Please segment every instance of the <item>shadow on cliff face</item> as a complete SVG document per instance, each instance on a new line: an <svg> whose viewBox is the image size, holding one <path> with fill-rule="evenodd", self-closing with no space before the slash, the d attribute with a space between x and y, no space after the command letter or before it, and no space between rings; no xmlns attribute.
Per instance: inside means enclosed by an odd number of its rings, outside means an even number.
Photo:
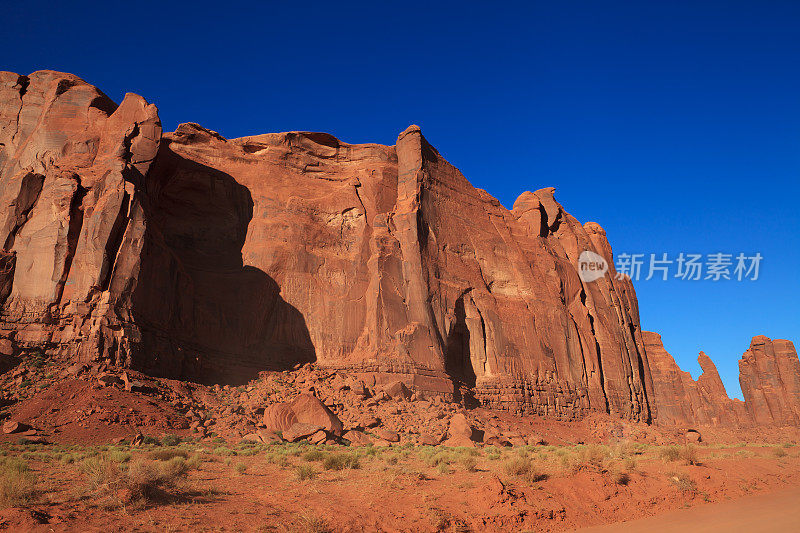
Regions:
<svg viewBox="0 0 800 533"><path fill-rule="evenodd" d="M249 190L226 173L180 157L169 149L169 143L164 141L147 179L144 208L147 221L138 280L132 299L133 316L142 333L142 338L132 349L132 367L156 375L197 380L205 383L240 384L254 378L262 370L286 370L297 364L316 360L315 353L303 315L281 298L278 283L262 270L243 264L242 249L253 213L253 201Z"/></svg>
<svg viewBox="0 0 800 533"><path fill-rule="evenodd" d="M454 311L454 321L447 336L445 347L446 351L445 364L445 370L453 382L454 386L455 401L464 401L465 405L469 407L477 406L477 402L474 397L474 390L476 383L476 375L472 363L470 347L470 332L466 322L466 313L463 295L456 300Z"/></svg>

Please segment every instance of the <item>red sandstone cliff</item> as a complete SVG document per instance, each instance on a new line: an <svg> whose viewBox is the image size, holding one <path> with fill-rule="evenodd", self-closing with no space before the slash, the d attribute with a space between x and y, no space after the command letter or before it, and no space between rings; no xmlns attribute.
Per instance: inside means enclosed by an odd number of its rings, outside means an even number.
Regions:
<svg viewBox="0 0 800 533"><path fill-rule="evenodd" d="M695 413L705 422L732 420L710 407L725 394L712 363L704 361L708 376L693 385L652 345L657 362L650 362L640 328L636 297L630 280L614 280L612 252L602 227L592 222L582 225L555 201L552 188L523 193L509 211L484 190L476 189L430 145L415 125L400 134L395 146L347 144L325 133L274 133L229 140L196 124L182 124L175 132L162 135L156 107L129 93L119 107L94 87L71 75L42 70L27 76L0 72L0 226L4 243L0 281L0 336L11 341L12 349L68 353L84 360L104 360L161 375L215 382L244 382L263 370L288 368L306 361L351 371L375 380L403 379L415 388L507 410L572 419L594 410L642 421L660 420L678 423ZM579 254L586 249L604 256L612 270L598 281L582 282L576 267ZM762 398L783 422L794 412L769 391ZM782 356L774 363L787 373L772 389L790 381L792 368ZM761 352L745 367L757 370ZM752 377L752 390L759 390L761 377Z"/></svg>
<svg viewBox="0 0 800 533"><path fill-rule="evenodd" d="M795 425L800 424L800 362L793 343L787 340L772 340L764 336L757 336L752 339L750 347L743 355L739 362L740 374L740 383L748 413L756 424Z"/></svg>
<svg viewBox="0 0 800 533"><path fill-rule="evenodd" d="M710 425L714 426L745 427L754 425L787 426L797 426L800 420L800 361L792 343L786 340L772 340L764 336L756 336L740 361L740 381L745 402L729 398L715 366L702 351L697 359L704 373L695 381L688 372L682 372L670 354L666 352L658 334L645 331L643 335L653 378L653 402L657 407L656 423L667 425L690 426Z"/></svg>

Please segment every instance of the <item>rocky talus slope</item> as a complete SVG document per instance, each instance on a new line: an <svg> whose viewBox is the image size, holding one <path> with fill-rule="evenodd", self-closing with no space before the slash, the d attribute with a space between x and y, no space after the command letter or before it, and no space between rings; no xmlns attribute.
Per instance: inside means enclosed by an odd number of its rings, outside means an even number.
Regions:
<svg viewBox="0 0 800 533"><path fill-rule="evenodd" d="M661 362L654 365L641 331L635 292L629 279L615 279L611 249L603 229L593 221L582 225L555 200L552 187L521 194L510 211L484 190L477 189L430 145L415 125L400 134L394 146L345 143L324 133L293 132L229 139L194 123L182 124L172 133L162 133L156 107L131 93L118 106L99 90L72 75L41 70L28 76L0 72L0 264L0 349L8 366L21 354L39 352L84 363L134 369L156 376L230 385L245 384L264 371L285 371L308 363L353 377L371 388L401 382L415 393L508 411L574 421L594 411L634 421L795 423L799 412L797 357L788 341L751 348L742 368L746 407L732 402L719 412L709 406L725 395L716 372L692 386L651 343ZM597 281L583 282L577 273L577 258L585 249L604 256L611 270Z"/></svg>

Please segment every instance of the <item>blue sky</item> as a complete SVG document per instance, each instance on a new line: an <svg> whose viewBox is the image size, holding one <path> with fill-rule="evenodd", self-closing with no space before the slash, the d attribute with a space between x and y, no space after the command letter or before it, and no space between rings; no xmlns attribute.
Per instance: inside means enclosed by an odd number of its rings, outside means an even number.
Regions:
<svg viewBox="0 0 800 533"><path fill-rule="evenodd" d="M411 123L419 124L427 138L477 186L488 190L509 208L520 192L554 185L558 200L582 222L593 220L604 226L616 253L760 253L764 256L758 281L636 281L643 328L658 331L682 368L698 376L697 351L704 350L716 362L730 395L740 397L737 362L754 334L800 341L800 215L796 206L800 185L800 5L797 1L575 2L474 3L464 2L340 3L291 2L207 3L16 3L4 5L0 69L24 73L45 68L74 72L119 101L128 90L157 103L166 130L182 122L198 122L229 137L285 130L327 131L346 141L393 144L398 133Z"/></svg>

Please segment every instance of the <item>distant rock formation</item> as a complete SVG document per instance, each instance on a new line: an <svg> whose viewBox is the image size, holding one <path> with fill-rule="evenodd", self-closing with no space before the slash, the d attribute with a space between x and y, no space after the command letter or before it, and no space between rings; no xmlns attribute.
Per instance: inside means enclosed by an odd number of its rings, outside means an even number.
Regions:
<svg viewBox="0 0 800 533"><path fill-rule="evenodd" d="M670 354L665 351L660 336L656 333L644 331L643 336L650 364L654 386L653 400L658 409L654 419L658 424L685 426L699 426L703 425L737 427L746 427L754 425L797 426L800 422L800 361L792 343L786 340L772 340L764 336L754 337L750 346L740 361L740 381L745 401L729 398L715 366L702 351L697 359L704 373L695 381L688 372L681 371Z"/></svg>
<svg viewBox="0 0 800 533"><path fill-rule="evenodd" d="M97 89L73 75L41 70L28 76L0 72L0 291L0 335L13 353L36 350L131 367L157 375L219 383L244 383L262 371L286 369L308 361L360 375L367 383L401 381L416 390L519 413L534 413L561 419L576 419L593 410L644 422L688 420L693 413L706 423L732 423L741 415L734 401L729 413L712 408L726 394L711 361L702 361L709 377L692 384L652 344L659 362L651 364L641 332L636 295L629 279L616 279L611 248L599 224L580 224L555 199L552 187L521 194L510 211L485 191L475 188L427 142L416 125L400 133L395 146L344 143L327 134L304 132L274 133L229 140L195 123L181 124L174 133L162 134L156 107L129 93L119 106ZM594 282L580 279L577 259L584 250L601 255L609 264L609 272ZM788 400L771 389L760 396L773 410L771 421L790 421ZM758 364L747 364L751 375L762 376ZM790 373L792 368L780 357L775 362ZM764 378L754 378L753 399Z"/></svg>
<svg viewBox="0 0 800 533"><path fill-rule="evenodd" d="M792 342L780 339L772 340L764 336L757 336L752 339L750 347L743 355L739 362L740 374L740 383L747 411L751 419L758 425L772 424L781 426L792 425L800 425L800 363L798 355Z"/></svg>

